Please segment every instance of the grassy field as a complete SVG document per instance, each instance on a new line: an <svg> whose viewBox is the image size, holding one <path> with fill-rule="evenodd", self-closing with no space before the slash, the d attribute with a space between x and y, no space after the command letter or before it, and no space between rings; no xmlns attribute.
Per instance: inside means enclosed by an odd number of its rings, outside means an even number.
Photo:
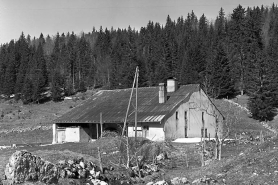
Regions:
<svg viewBox="0 0 278 185"><path fill-rule="evenodd" d="M213 101L214 103L226 118L231 117L237 117L237 121L235 120L231 120L235 122L230 126L231 132L230 137L234 138L235 134L240 134L244 132L246 132L255 136L260 134L260 131L263 131L265 135L266 134L272 134L269 130L262 126L262 124L257 120L252 119L250 116L249 112L245 109L247 106L247 100L248 100L246 96L240 96L235 99L231 101L237 103L243 107L240 107L235 104L233 104L228 101L221 99L217 99Z"/></svg>
<svg viewBox="0 0 278 185"><path fill-rule="evenodd" d="M96 91L90 90L86 91L88 92L83 93L79 93L72 97L74 99L57 102L49 101L42 104L33 104L23 105L21 101L16 102L13 99L7 100L0 99L0 133L14 131L28 131L33 128L41 126L45 126L49 127L52 121L58 117L69 111L73 108L79 105L92 95Z"/></svg>
<svg viewBox="0 0 278 185"><path fill-rule="evenodd" d="M214 167L201 167L201 157L198 151L199 145L194 144L170 143L167 148L169 160L165 161L165 165L160 168L160 175L156 177L157 180L162 179L171 179L175 177L186 177L192 182L194 179L199 178L205 175L208 175L220 173L221 170L215 170L218 169L223 169L228 167L222 167L231 163L230 160L232 159L236 159L239 154L243 152L248 148L255 145L251 144L242 144L235 146L231 145L227 145L223 146L223 160L212 165ZM4 168L11 154L17 150L27 150L34 154L39 156L53 163L58 163L59 160L66 159L82 157L87 160L94 161L98 166L98 156L97 147L100 147L103 159L104 166L114 166L115 170L118 167L114 165L120 157L111 155L112 151L118 150L117 146L119 146L115 139L116 138L103 138L92 143L68 143L44 146L35 146L31 147L27 146L22 148L1 150L0 159L0 177L3 177L4 173Z"/></svg>

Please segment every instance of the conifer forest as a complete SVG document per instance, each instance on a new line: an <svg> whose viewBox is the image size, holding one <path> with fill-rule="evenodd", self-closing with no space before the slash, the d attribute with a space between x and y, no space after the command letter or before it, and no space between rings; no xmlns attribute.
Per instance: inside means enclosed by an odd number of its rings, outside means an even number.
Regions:
<svg viewBox="0 0 278 185"><path fill-rule="evenodd" d="M221 7L215 20L209 21L204 14L198 18L193 11L185 17L180 17L176 20L171 19L170 15L165 17L166 21L163 25L150 21L138 31L129 27L124 29L104 28L93 28L91 32L78 34L74 33L58 33L53 36L41 34L39 38L32 38L27 34L22 32L17 41L13 40L0 46L0 93L3 98L13 96L17 100L22 100L24 104L33 103L41 103L45 101L45 93L50 92L49 100L57 101L61 100L62 96L69 96L87 89L98 88L107 89L128 88L132 87L133 80L136 66L139 66L139 87L156 86L170 77L175 77L180 85L189 84L200 84L206 93L213 98L230 98L244 94L249 96L248 106L253 118L263 121L271 120L276 114L278 103L278 6L274 4L269 6L243 8L240 4L227 15Z"/></svg>

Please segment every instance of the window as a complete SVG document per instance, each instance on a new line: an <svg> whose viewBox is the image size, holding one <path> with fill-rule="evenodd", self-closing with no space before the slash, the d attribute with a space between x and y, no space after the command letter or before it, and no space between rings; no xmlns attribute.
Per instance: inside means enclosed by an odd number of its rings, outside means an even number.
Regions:
<svg viewBox="0 0 278 185"><path fill-rule="evenodd" d="M185 111L185 121L187 121L187 111Z"/></svg>
<svg viewBox="0 0 278 185"><path fill-rule="evenodd" d="M141 126L137 126L137 131L142 131L142 127ZM133 127L133 131L135 131L135 127Z"/></svg>
<svg viewBox="0 0 278 185"><path fill-rule="evenodd" d="M143 129L143 137L149 137L149 126L144 126L142 127Z"/></svg>
<svg viewBox="0 0 278 185"><path fill-rule="evenodd" d="M185 138L187 138L187 126L185 126Z"/></svg>
<svg viewBox="0 0 278 185"><path fill-rule="evenodd" d="M207 138L208 136L207 132L207 128L203 129L202 127L201 132L201 137L203 137Z"/></svg>
<svg viewBox="0 0 278 185"><path fill-rule="evenodd" d="M178 119L178 111L176 111L176 119Z"/></svg>

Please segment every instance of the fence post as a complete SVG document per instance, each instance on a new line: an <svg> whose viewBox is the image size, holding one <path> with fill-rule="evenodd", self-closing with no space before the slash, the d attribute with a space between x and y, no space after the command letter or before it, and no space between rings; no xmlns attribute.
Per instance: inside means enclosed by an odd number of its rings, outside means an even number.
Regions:
<svg viewBox="0 0 278 185"><path fill-rule="evenodd" d="M98 153L99 162L101 173L103 173L102 161L101 156L100 149L101 148L97 147Z"/></svg>

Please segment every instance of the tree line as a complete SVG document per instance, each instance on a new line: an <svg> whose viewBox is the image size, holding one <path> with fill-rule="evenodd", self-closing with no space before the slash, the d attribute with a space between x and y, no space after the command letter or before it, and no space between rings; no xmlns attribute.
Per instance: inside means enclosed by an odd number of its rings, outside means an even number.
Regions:
<svg viewBox="0 0 278 185"><path fill-rule="evenodd" d="M240 5L236 7L230 15L226 15L222 7L214 21L209 21L204 14L199 18L192 12L185 17L180 17L176 20L172 20L168 14L165 25L149 21L146 26L137 31L129 27L125 29L97 29L93 28L92 32L79 34L71 33L59 33L52 37L41 34L39 38L32 38L28 35L21 34L18 40L0 45L0 94L7 96L15 95L16 100L22 99L24 103L41 102L46 92L51 92L50 98L55 101L59 101L62 96L71 95L79 91L84 91L89 88L101 87L106 89L127 88L131 87L136 66L139 66L140 73L139 78L139 86L154 86L170 77L175 77L182 84L201 84L206 93L214 98L230 98L240 94L246 94L250 97L248 104L254 118L261 120L270 120L274 116L278 101L278 9L276 4L269 7L252 7L244 8Z"/></svg>

